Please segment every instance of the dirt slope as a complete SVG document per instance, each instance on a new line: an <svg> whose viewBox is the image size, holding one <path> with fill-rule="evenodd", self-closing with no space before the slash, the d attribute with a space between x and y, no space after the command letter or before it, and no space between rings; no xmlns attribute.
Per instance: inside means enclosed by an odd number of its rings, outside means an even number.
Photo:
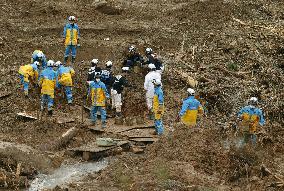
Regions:
<svg viewBox="0 0 284 191"><path fill-rule="evenodd" d="M69 128L65 125L58 125L52 122L45 123L20 121L15 118L15 113L24 110L33 111L38 108L39 99L34 92L29 100L24 99L19 89L17 71L20 65L29 63L33 50L42 49L49 59L62 60L64 51L61 35L66 18L71 15L78 17L82 38L75 68L78 74L75 89L75 103L82 104L82 94L87 91L82 88L86 77L86 71L81 77L80 72L89 66L88 61L95 57L103 61L110 59L118 66L122 61L124 49L130 44L136 44L143 53L144 48L150 46L160 54L167 68L163 78L167 112L165 116L165 124L175 126L175 131L171 137L165 137L159 142L149 147L145 155L139 156L128 154L121 156L119 161L112 166L97 179L86 179L84 185L77 186L74 184L71 189L78 190L82 187L101 190L167 190L175 190L282 190L271 183L278 181L270 175L264 178L260 170L262 163L274 173L284 176L283 139L283 97L283 52L283 34L284 3L280 1L260 0L256 1L224 0L167 0L107 1L75 0L71 1L55 0L46 1L22 0L2 0L1 4L0 33L0 91L12 91L12 96L0 100L0 135L1 141L6 141L26 144L35 148L43 149L42 145L49 143ZM242 152L226 149L224 142L227 138L232 139L230 131L237 110L243 105L249 96L257 96L260 100L260 105L266 113L267 123L264 134L260 136L263 144L258 147L256 152L252 151ZM182 71L199 81L198 90L205 97L209 104L209 117L203 119L201 126L206 129L194 132L189 131L176 126L173 121L181 104L181 99L186 96L184 79L179 75L178 71ZM129 77L138 89L129 89L126 95L127 99L124 110L127 114L140 115L145 105L139 111L135 105L144 101L142 90L143 74L139 74ZM76 145L78 140L90 135L81 132L72 144ZM66 113L64 101L63 108L56 110ZM110 37L109 41L103 40Z"/></svg>

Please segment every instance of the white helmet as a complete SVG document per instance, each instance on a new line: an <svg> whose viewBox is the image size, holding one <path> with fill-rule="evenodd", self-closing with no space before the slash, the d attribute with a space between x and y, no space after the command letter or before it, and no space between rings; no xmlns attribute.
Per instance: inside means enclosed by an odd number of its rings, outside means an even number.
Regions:
<svg viewBox="0 0 284 191"><path fill-rule="evenodd" d="M152 53L153 49L152 51L152 48L148 48L150 47L146 48L145 52L148 54Z"/></svg>
<svg viewBox="0 0 284 191"><path fill-rule="evenodd" d="M33 63L36 64L38 66L40 66L40 62L36 61Z"/></svg>
<svg viewBox="0 0 284 191"><path fill-rule="evenodd" d="M255 97L251 97L249 100L249 104L254 105L256 105L258 103L258 99Z"/></svg>
<svg viewBox="0 0 284 191"><path fill-rule="evenodd" d="M99 62L99 60L97 59L93 59L91 62L91 63L96 64L100 63Z"/></svg>
<svg viewBox="0 0 284 191"><path fill-rule="evenodd" d="M188 88L187 91L189 95L194 95L195 94L195 90L191 88Z"/></svg>
<svg viewBox="0 0 284 191"><path fill-rule="evenodd" d="M157 85L161 85L161 81L158 79L153 79L152 82L153 84L159 86Z"/></svg>
<svg viewBox="0 0 284 191"><path fill-rule="evenodd" d="M39 58L43 58L44 55L43 52L39 52L35 55Z"/></svg>
<svg viewBox="0 0 284 191"><path fill-rule="evenodd" d="M122 71L129 71L129 67L122 67Z"/></svg>
<svg viewBox="0 0 284 191"><path fill-rule="evenodd" d="M57 61L57 63L56 61L54 65L57 67L58 67L63 64L59 61Z"/></svg>
<svg viewBox="0 0 284 191"><path fill-rule="evenodd" d="M106 63L106 67L112 67L112 61L107 61Z"/></svg>
<svg viewBox="0 0 284 191"><path fill-rule="evenodd" d="M69 16L68 20L71 21L75 21L76 17L75 19L75 16Z"/></svg>
<svg viewBox="0 0 284 191"><path fill-rule="evenodd" d="M152 69L156 69L155 65L151 63L148 65L148 68Z"/></svg>
<svg viewBox="0 0 284 191"><path fill-rule="evenodd" d="M133 45L131 45L128 50L129 50L129 52L135 51L136 49L137 48Z"/></svg>
<svg viewBox="0 0 284 191"><path fill-rule="evenodd" d="M51 67L54 66L54 61L52 60L48 60L47 65L47 66Z"/></svg>

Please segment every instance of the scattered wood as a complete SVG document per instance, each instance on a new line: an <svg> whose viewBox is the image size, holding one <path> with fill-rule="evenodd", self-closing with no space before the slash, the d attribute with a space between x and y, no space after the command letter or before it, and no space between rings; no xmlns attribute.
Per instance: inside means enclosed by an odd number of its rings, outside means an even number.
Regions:
<svg viewBox="0 0 284 191"><path fill-rule="evenodd" d="M57 118L57 123L60 124L71 123L76 121L74 119L65 117L66 118L59 117L61 118Z"/></svg>
<svg viewBox="0 0 284 191"><path fill-rule="evenodd" d="M276 174L274 173L270 170L263 164L262 163L261 169L262 175L265 176L271 175L272 176L278 181L276 182L275 182L269 185L269 187L284 187L284 177L282 175Z"/></svg>
<svg viewBox="0 0 284 191"><path fill-rule="evenodd" d="M158 138L148 137L137 137L129 139L130 141L141 142L146 142L147 144L147 142L151 143L155 142L159 140Z"/></svg>
<svg viewBox="0 0 284 191"><path fill-rule="evenodd" d="M136 154L140 154L144 152L144 149L141 148L136 146L132 146L130 150L132 152Z"/></svg>
<svg viewBox="0 0 284 191"><path fill-rule="evenodd" d="M20 118L22 118L32 120L37 120L38 118L32 115L25 112L19 112L21 113L17 113L17 117Z"/></svg>

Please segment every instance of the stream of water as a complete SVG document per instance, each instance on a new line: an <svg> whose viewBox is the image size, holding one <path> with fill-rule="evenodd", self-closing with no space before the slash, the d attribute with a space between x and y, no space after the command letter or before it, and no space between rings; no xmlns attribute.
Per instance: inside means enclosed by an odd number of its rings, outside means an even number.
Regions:
<svg viewBox="0 0 284 191"><path fill-rule="evenodd" d="M103 169L107 166L108 162L107 160L103 160L98 162L92 162L80 163L69 165L63 165L59 168L55 170L52 174L47 175L43 174L39 174L36 178L31 184L30 189L29 187L28 191L37 191L45 189L52 189L56 187L58 185L66 185L74 181L78 181L79 180L85 176L90 173L97 172Z"/></svg>

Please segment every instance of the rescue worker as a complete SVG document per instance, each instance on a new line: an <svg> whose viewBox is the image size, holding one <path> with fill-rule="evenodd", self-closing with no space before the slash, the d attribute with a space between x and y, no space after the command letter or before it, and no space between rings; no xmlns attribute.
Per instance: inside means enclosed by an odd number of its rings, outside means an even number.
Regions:
<svg viewBox="0 0 284 191"><path fill-rule="evenodd" d="M159 79L155 79L154 81L153 79L154 89L153 107L154 116L154 120L155 124L156 132L157 135L162 135L164 131L164 129L162 119L164 112L164 98L163 91L161 87L161 82Z"/></svg>
<svg viewBox="0 0 284 191"><path fill-rule="evenodd" d="M123 66L125 66L130 68L134 67L135 64L140 64L141 66L143 62L144 64L144 60L143 57L139 54L141 53L136 52L136 47L132 45L128 48L128 52L126 60L124 60Z"/></svg>
<svg viewBox="0 0 284 191"><path fill-rule="evenodd" d="M149 48L149 47L145 49L145 55L147 59L144 63L145 65L148 64L155 62L154 61L153 55L152 57L153 52L152 48Z"/></svg>
<svg viewBox="0 0 284 191"><path fill-rule="evenodd" d="M178 120L181 119L182 122L187 126L191 127L196 125L197 118L197 114L199 113L203 113L203 109L201 103L193 96L195 96L195 92L193 89L189 88L187 90L188 94L188 98L186 98L183 102L183 104L181 110L180 109Z"/></svg>
<svg viewBox="0 0 284 191"><path fill-rule="evenodd" d="M113 80L113 75L111 70L112 68L112 61L107 61L105 65L105 69L101 70L101 81L105 84L108 91L108 92L110 91Z"/></svg>
<svg viewBox="0 0 284 191"><path fill-rule="evenodd" d="M42 51L40 50L35 50L32 55L31 62L34 63L35 61L39 61L37 62L41 63L41 67L44 69L46 66L47 62L46 57Z"/></svg>
<svg viewBox="0 0 284 191"><path fill-rule="evenodd" d="M72 104L73 102L72 90L73 82L72 78L74 77L75 73L74 69L71 67L65 66L60 62L58 62L59 66L58 71L58 88L64 88L66 97L67 99L68 104Z"/></svg>
<svg viewBox="0 0 284 191"><path fill-rule="evenodd" d="M64 41L66 49L65 48L64 64L66 64L69 55L71 50L71 54L72 58L71 61L73 65L75 63L76 53L76 48L80 46L79 41L80 34L78 25L76 24L75 23L76 19L75 16L69 16L68 20L69 22L69 23L65 25L63 33Z"/></svg>
<svg viewBox="0 0 284 191"><path fill-rule="evenodd" d="M30 81L35 84L37 84L38 76L39 76L39 72L38 68L40 64L38 61L36 61L32 63L34 64L28 64L20 67L18 73L19 71L20 79L20 83L23 89L25 96L28 96L29 85Z"/></svg>
<svg viewBox="0 0 284 191"><path fill-rule="evenodd" d="M152 62L155 66L156 67L156 71L161 74L162 74L162 73L164 69L164 67L161 61L158 57L159 56L155 53L151 54L151 56L153 61Z"/></svg>
<svg viewBox="0 0 284 191"><path fill-rule="evenodd" d="M91 67L88 71L88 75L87 82L89 85L93 80L94 82L95 77L95 73L99 73L101 72L101 68L99 66L98 68L99 60L97 59L93 59L91 62Z"/></svg>
<svg viewBox="0 0 284 191"><path fill-rule="evenodd" d="M53 70L54 62L53 60L49 60L47 63L47 67L41 73L39 79L39 85L41 88L41 111L43 111L46 104L47 104L48 111L48 115L50 115L50 117L53 113L54 95L56 84L56 72Z"/></svg>
<svg viewBox="0 0 284 191"><path fill-rule="evenodd" d="M155 80L160 80L161 82L161 76L160 74L156 72L156 68L154 64L149 64L148 67L150 71L149 72L145 77L144 88L145 91L146 89L146 101L148 109L148 114L150 119L153 119L153 113L152 108L154 93L154 86L152 82L155 78Z"/></svg>
<svg viewBox="0 0 284 191"><path fill-rule="evenodd" d="M124 87L129 86L128 82L125 76L126 76L129 71L129 67L122 67L122 74L120 75L116 75L114 78L114 80L111 91L112 104L112 108L115 109L116 113L116 117L120 117L123 115L121 114L122 108L122 94Z"/></svg>
<svg viewBox="0 0 284 191"><path fill-rule="evenodd" d="M263 126L265 123L264 115L261 109L257 107L258 103L258 99L255 97L251 97L248 102L248 105L242 108L238 113L238 120L241 121L240 130L242 132L243 136L243 138L241 142L241 146L250 142L254 146L256 145L257 139L256 132L258 124L259 125Z"/></svg>
<svg viewBox="0 0 284 191"><path fill-rule="evenodd" d="M101 115L102 127L102 128L106 128L106 102L109 97L109 96L108 92L104 83L100 81L101 76L98 72L95 76L95 81L92 81L90 84L88 92L87 99L90 97L92 102L92 107L90 113L92 122L95 126L96 123L97 117L97 111L99 111Z"/></svg>

